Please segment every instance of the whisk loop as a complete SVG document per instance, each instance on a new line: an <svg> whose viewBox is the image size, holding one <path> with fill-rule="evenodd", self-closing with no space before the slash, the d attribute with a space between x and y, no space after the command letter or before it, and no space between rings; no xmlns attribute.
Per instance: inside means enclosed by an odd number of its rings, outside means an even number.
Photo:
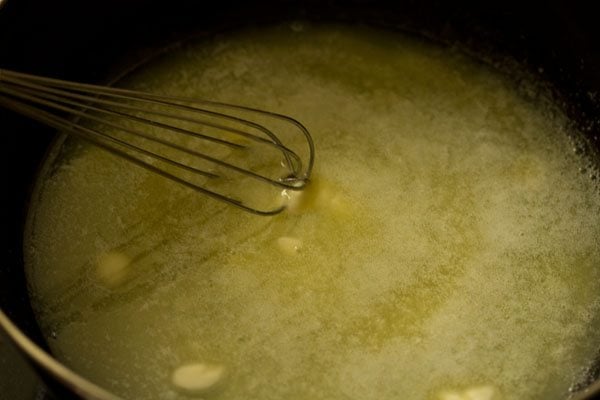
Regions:
<svg viewBox="0 0 600 400"><path fill-rule="evenodd" d="M261 207L250 205L239 194L252 195L257 189L253 185L249 189L238 186L251 180L279 189L302 190L308 182L314 164L314 143L307 129L297 120L284 115L253 108L212 101L159 95L130 90L66 81L0 69L0 105L57 129L83 138L110 152L151 171L203 194L258 215L273 215L283 211L284 205ZM293 150L270 128L270 124L278 124L302 139L306 162ZM273 176L273 163L266 162L267 154L270 159L279 160L285 172ZM238 189L239 193L226 193L227 181ZM252 162L252 165L242 165L229 160L239 153L238 161Z"/></svg>

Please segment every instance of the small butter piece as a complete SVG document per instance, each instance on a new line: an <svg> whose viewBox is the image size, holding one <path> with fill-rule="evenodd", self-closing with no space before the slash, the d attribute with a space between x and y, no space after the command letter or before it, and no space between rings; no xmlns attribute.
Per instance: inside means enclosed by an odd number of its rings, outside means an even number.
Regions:
<svg viewBox="0 0 600 400"><path fill-rule="evenodd" d="M441 392L438 396L438 400L466 400L466 398L462 394L454 392Z"/></svg>
<svg viewBox="0 0 600 400"><path fill-rule="evenodd" d="M286 189L284 189L281 194L285 201L286 209L289 213L296 214L301 212L307 208L306 199L307 197L305 191L297 191Z"/></svg>
<svg viewBox="0 0 600 400"><path fill-rule="evenodd" d="M279 249L284 253L288 255L294 255L298 253L302 247L302 241L298 238L286 236L282 236L277 239L277 244Z"/></svg>
<svg viewBox="0 0 600 400"><path fill-rule="evenodd" d="M476 386L468 388L462 392L452 391L443 391L438 394L438 399L441 400L496 400L496 391L494 387L489 385L484 385L482 386Z"/></svg>
<svg viewBox="0 0 600 400"><path fill-rule="evenodd" d="M105 254L98 259L96 271L96 275L99 281L108 287L115 287L123 282L127 274L128 267L131 263L131 259L125 253L114 251L112 251Z"/></svg>
<svg viewBox="0 0 600 400"><path fill-rule="evenodd" d="M490 386L479 386L470 388L465 391L465 400L494 400L495 391L494 387Z"/></svg>
<svg viewBox="0 0 600 400"><path fill-rule="evenodd" d="M287 211L292 214L298 214L312 209L321 208L323 205L323 189L328 186L320 179L313 178L303 190L291 190L289 189L283 190L281 194L285 201Z"/></svg>
<svg viewBox="0 0 600 400"><path fill-rule="evenodd" d="M194 394L202 392L212 387L220 381L224 375L225 369L222 365L214 365L202 363L192 363L180 366L174 370L171 377L171 381L175 388L179 390L190 394Z"/></svg>

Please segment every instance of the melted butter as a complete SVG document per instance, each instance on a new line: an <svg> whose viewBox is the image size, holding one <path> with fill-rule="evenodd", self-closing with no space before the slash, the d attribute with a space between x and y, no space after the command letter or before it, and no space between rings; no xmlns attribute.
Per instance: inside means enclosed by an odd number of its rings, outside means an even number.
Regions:
<svg viewBox="0 0 600 400"><path fill-rule="evenodd" d="M582 160L572 154L565 133L566 121L546 103L524 100L505 78L463 56L400 36L356 28L308 27L302 31L280 27L186 46L155 61L122 84L128 87L245 104L294 116L308 126L318 149L314 178L291 211L272 218L255 217L207 199L85 144L69 140L42 177L30 216L25 246L31 295L42 327L58 360L127 399L181 399L197 396L204 399L457 399L487 396L493 399L561 399L592 359L600 341L600 202L597 185L578 172ZM185 393L170 378L185 365L216 365L227 372L209 392ZM186 387L208 387L204 374L200 382L185 380Z"/></svg>

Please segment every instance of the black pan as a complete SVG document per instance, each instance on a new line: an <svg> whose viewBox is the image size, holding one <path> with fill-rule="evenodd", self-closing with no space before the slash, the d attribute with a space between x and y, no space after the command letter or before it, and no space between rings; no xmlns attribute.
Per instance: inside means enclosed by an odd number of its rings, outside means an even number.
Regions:
<svg viewBox="0 0 600 400"><path fill-rule="evenodd" d="M513 0L478 2L431 0L386 2L361 0L339 1L249 1L221 0L213 2L173 0L162 2L143 0L66 1L62 0L0 0L0 68L92 83L106 83L126 68L185 35L216 32L245 25L295 19L344 21L410 31L449 45L455 45L475 54L500 68L517 66L544 81L570 117L584 132L592 153L600 155L600 30L595 9L589 5L566 0L559 0L540 3ZM29 195L38 167L55 135L52 130L0 109L0 125L5 172L3 225L6 233L0 266L0 318L0 328L26 352L35 369L58 398L103 398L102 394L93 395L95 390L60 368L43 350L48 350L30 307L23 270L22 233ZM580 389L589 386L587 398L600 394L600 353L599 367L580 383ZM12 383L32 385L30 377L24 377L21 383L18 378ZM5 354L0 357L0 368L9 355ZM0 346L7 341L6 335L0 335ZM23 388L24 396L34 391ZM39 398L52 398L49 392Z"/></svg>

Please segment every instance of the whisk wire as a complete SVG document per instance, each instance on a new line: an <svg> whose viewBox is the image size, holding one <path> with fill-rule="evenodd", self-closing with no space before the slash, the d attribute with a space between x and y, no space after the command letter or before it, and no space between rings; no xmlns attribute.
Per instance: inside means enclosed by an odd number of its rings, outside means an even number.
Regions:
<svg viewBox="0 0 600 400"><path fill-rule="evenodd" d="M287 116L253 108L211 101L158 95L129 90L78 83L31 75L0 69L0 105L55 128L81 137L108 151L151 171L204 194L258 215L272 215L280 212L286 207L280 206L265 209L249 205L237 197L218 192L149 162L152 159L208 179L224 178L219 172L197 167L141 146L131 141L133 137L180 152L209 163L280 188L295 190L301 190L307 184L314 162L314 144L310 135L304 126L294 119ZM146 128L185 135L191 138L227 147L233 151L249 151L248 145L214 135L217 131L235 135L260 145L264 145L277 151L283 158L282 165L288 169L288 176L273 178L206 153L147 132ZM276 120L292 126L304 136L308 157L305 165L297 153L284 144L274 132L262 124L226 111ZM158 117L178 123L187 123L200 128L200 131L158 120ZM131 128L131 122L141 125L144 129ZM89 121L97 125L84 124L79 121ZM205 129L213 130L212 134L204 133ZM224 111L216 111L205 107L213 107ZM201 114L208 118L198 118Z"/></svg>
<svg viewBox="0 0 600 400"><path fill-rule="evenodd" d="M261 125L233 116L182 104L164 101L168 99L175 101L187 101L261 113L274 117L287 117L265 111L210 101L161 96L121 89L61 81L49 78L33 76L32 80L49 84L53 87L37 85L19 78L25 74L8 71L4 80L19 87L35 89L38 95L47 92L57 94L64 97L54 97L55 100L67 103L66 97L86 101L86 109L91 109L125 117L146 123L150 125L175 131L214 142L240 148L244 146L212 136L199 133L128 114L94 107L90 104L97 104L117 107L133 111L165 117L177 120L190 122L240 135L248 139L275 147L279 151L283 152L289 165L295 172L301 169L301 159L293 152L284 146L273 132ZM117 99L149 102L183 110L191 111L236 122L259 131L269 137L272 141L244 131L208 121L176 114L157 111L99 98L99 94ZM82 93L90 93L89 90L93 90L92 96L75 93L53 88L62 82L65 86ZM299 163L296 168L292 168L295 163ZM70 103L81 106L78 102ZM2 75L0 70L0 80Z"/></svg>
<svg viewBox="0 0 600 400"><path fill-rule="evenodd" d="M233 170L285 189L298 188L283 180L276 180L240 167L222 160L163 139L109 121L104 118L95 116L87 112L91 110L115 116L126 117L136 121L171 130L181 133L190 134L200 138L211 137L206 135L199 135L194 132L154 121L115 111L98 108L90 105L86 106L86 111L79 110L48 101L48 99L76 106L80 103L67 100L46 93L40 94L30 89L12 90L8 87L5 92L21 98L35 102L77 116L109 126L147 140L154 142ZM172 160L160 155L111 136L96 130L91 130L100 136L117 144L177 167L212 178L219 178L217 174L207 172ZM242 149L246 146L214 138L221 143L235 148ZM290 150L282 146L276 146L284 151L289 152L291 157L296 161L297 155ZM302 165L298 157L297 165ZM294 173L298 173L298 169L294 169Z"/></svg>
<svg viewBox="0 0 600 400"><path fill-rule="evenodd" d="M0 70L0 81L12 82L19 85L33 87L38 90L52 92L86 101L94 102L101 104L114 106L191 122L226 130L252 140L276 146L280 150L287 151L292 154L290 150L285 148L276 135L265 127L248 120L226 114L174 102L182 102L221 107L236 110L258 113L271 117L281 119L296 125L308 139L310 135L306 129L297 121L283 115L248 107L200 99L193 99L170 96L159 95L124 89L72 82L20 73L12 71ZM215 124L208 121L191 118L182 115L165 113L105 100L98 98L100 94L107 97L126 100L150 102L212 116L236 122L250 128L255 129L268 136L270 140L244 131L233 129L224 125ZM93 96L87 96L63 90L51 89L56 87L69 88L80 93L88 93ZM207 135L199 135L208 140L221 142L224 140ZM41 83L42 85L35 85L27 80Z"/></svg>

